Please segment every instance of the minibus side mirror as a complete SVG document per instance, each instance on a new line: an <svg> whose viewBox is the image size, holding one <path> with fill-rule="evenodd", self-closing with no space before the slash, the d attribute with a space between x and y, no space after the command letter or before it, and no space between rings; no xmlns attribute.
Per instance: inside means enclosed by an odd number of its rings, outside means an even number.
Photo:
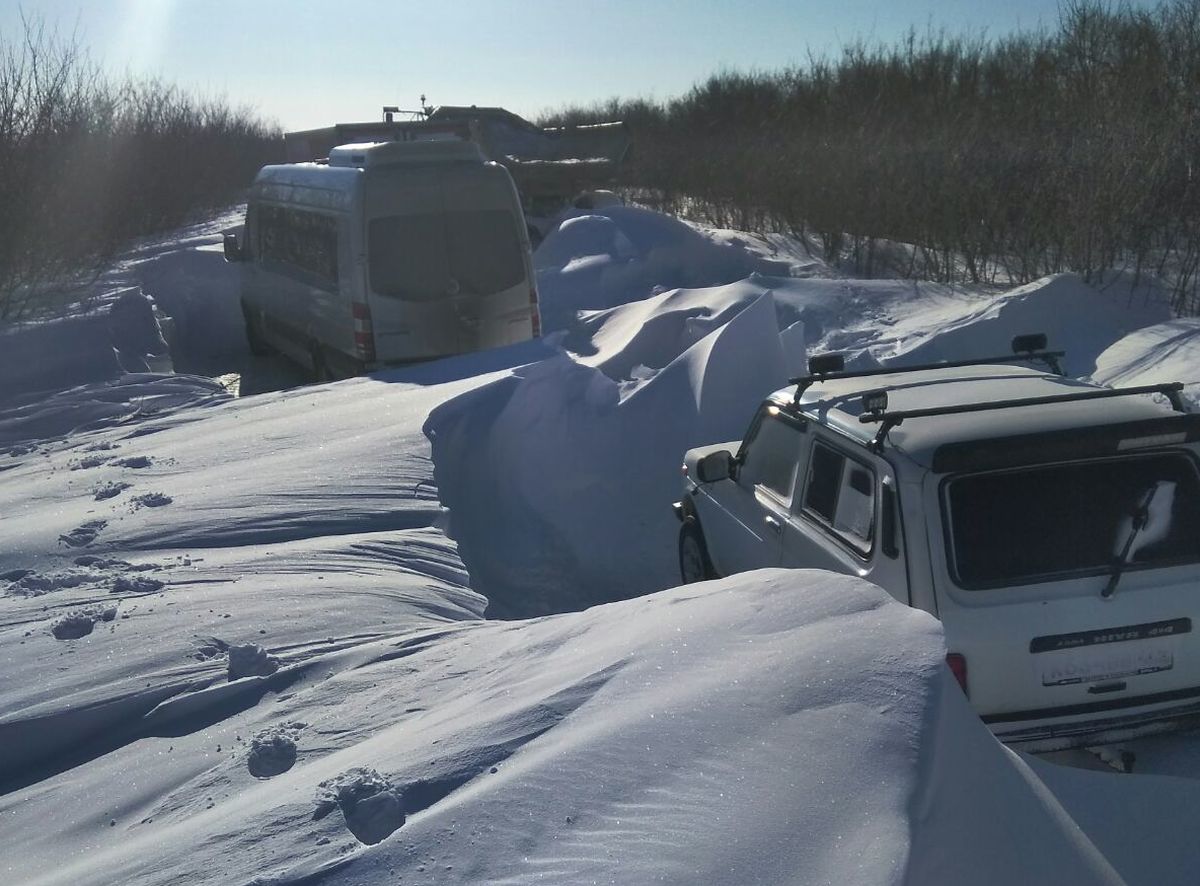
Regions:
<svg viewBox="0 0 1200 886"><path fill-rule="evenodd" d="M237 234L232 232L227 232L223 234L223 243L224 257L227 262L239 262L244 260L243 252L238 240Z"/></svg>

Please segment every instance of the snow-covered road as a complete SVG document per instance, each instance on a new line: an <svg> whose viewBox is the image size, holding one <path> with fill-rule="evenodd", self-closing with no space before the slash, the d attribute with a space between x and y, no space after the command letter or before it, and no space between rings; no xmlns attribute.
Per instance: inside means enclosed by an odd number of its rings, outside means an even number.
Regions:
<svg viewBox="0 0 1200 886"><path fill-rule="evenodd" d="M233 398L204 377L129 376L0 407L0 767L0 868L5 882L86 883L872 882L889 883L1190 882L1200 854L1190 835L1200 794L1200 746L1191 736L1142 740L1137 778L1066 768L1015 754L994 742L946 674L939 625L860 581L817 573L767 571L675 590L673 500L682 452L691 446L739 437L758 400L802 366L805 349L852 349L858 361L952 359L1005 350L1013 334L1044 330L1071 355L1070 371L1128 383L1159 381L1167 352L1170 371L1190 383L1196 324L1172 320L1152 292L1119 278L1104 293L1066 276L1008 292L965 292L907 281L857 281L737 232L700 232L654 213L620 207L568 226L538 250L540 292L560 330L540 342L324 385ZM140 282L180 319L184 369L213 375L251 370L237 324L236 291L215 247L218 224L145 246L116 269L120 283ZM270 370L242 390L272 385Z"/></svg>

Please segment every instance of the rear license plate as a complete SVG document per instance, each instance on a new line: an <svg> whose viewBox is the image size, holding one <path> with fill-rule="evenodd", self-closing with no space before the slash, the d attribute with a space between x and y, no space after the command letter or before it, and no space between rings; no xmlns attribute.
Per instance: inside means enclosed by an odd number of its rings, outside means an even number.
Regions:
<svg viewBox="0 0 1200 886"><path fill-rule="evenodd" d="M1168 647L1119 650L1114 648L1103 650L1096 649L1065 651L1049 654L1042 664L1041 675L1042 686L1057 686L1110 680L1165 671L1173 668L1173 651Z"/></svg>

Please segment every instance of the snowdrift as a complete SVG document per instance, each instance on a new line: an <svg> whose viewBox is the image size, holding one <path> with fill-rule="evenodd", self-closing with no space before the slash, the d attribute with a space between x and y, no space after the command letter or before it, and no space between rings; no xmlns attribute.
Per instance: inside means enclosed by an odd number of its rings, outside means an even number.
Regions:
<svg viewBox="0 0 1200 886"><path fill-rule="evenodd" d="M535 259L544 328L551 330L566 328L574 321L576 311L606 309L633 302L668 289L716 286L736 282L755 272L788 274L789 262L766 258L737 239L712 237L677 219L639 207L613 206L568 218L537 248Z"/></svg>
<svg viewBox="0 0 1200 886"><path fill-rule="evenodd" d="M13 324L0 329L0 404L8 406L30 402L48 394L81 384L110 381L128 373L150 372L147 358L154 361L156 371L172 371L168 347L159 321L166 318L138 288L112 290L87 301L86 308L77 305L75 314L47 320Z"/></svg>
<svg viewBox="0 0 1200 886"><path fill-rule="evenodd" d="M115 428L14 448L1 461L8 519L0 523L0 736L0 790L30 782L167 729L190 733L311 675L331 655L375 638L400 635L432 624L480 618L485 601L471 590L454 546L436 527L442 516L420 423L434 406L489 378L421 387L364 378L329 386L156 415L149 409ZM225 682L232 646L261 645L279 669L246 686ZM180 379L148 379L151 390Z"/></svg>
<svg viewBox="0 0 1200 886"><path fill-rule="evenodd" d="M675 535L679 529L669 505L679 494L679 463L686 448L741 435L762 397L786 381L787 368L770 293L751 283L695 292L679 291L589 318L594 367L564 355L521 370L434 409L426 423L441 501L450 509L449 534L458 541L474 587L490 599L489 615L506 617L557 612L661 589L676 584Z"/></svg>
<svg viewBox="0 0 1200 886"><path fill-rule="evenodd" d="M1131 331L1165 321L1170 316L1167 302L1156 288L1121 275L1100 290L1072 274L1060 274L1008 291L964 290L939 284L904 280L762 279L761 284L771 289L779 308L781 327L797 319L804 322L812 351L844 351L850 365L903 365L1009 354L1012 337L1031 332L1046 332L1050 349L1067 351L1064 367L1068 375L1081 376L1091 372L1100 353Z"/></svg>
<svg viewBox="0 0 1200 886"><path fill-rule="evenodd" d="M113 752L92 784L92 803L71 803L79 788L67 773L2 801L8 840L24 846L20 857L5 859L10 877L33 883L377 882L399 878L408 883L554 882L781 883L1116 883L1118 877L1029 769L991 739L945 671L937 623L855 579L814 572L764 571L550 619L464 626L441 636L383 641L358 649L355 664L227 722L223 735L246 728L249 715L295 743L300 761L278 776L256 779L248 770L252 747L211 754L198 772L171 763L182 741L162 736ZM59 809L72 809L75 846L66 856L41 825ZM140 769L134 786L122 765Z"/></svg>
<svg viewBox="0 0 1200 886"><path fill-rule="evenodd" d="M1115 342L1098 356L1091 377L1095 382L1112 386L1127 386L1179 381L1185 384L1184 395L1195 405L1200 402L1200 318L1181 318L1139 329Z"/></svg>

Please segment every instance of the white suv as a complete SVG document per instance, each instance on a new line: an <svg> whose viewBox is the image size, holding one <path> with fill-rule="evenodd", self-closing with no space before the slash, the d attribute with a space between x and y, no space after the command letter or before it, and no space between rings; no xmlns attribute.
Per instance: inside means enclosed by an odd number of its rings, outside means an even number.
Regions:
<svg viewBox="0 0 1200 886"><path fill-rule="evenodd" d="M677 503L681 576L687 582L768 566L822 568L867 578L907 604L930 612L943 622L950 668L985 721L1003 741L1063 746L1200 714L1200 637L1192 631L1200 606L1200 417L1184 412L1179 383L1113 390L1065 378L1058 373L1059 352L1046 352L1044 335L1014 338L1014 356L894 369L845 371L839 354L813 358L809 374L764 401L742 442L699 448L686 453L683 499ZM1043 362L1051 372L1008 364ZM1172 407L1144 395L1163 394Z"/></svg>

